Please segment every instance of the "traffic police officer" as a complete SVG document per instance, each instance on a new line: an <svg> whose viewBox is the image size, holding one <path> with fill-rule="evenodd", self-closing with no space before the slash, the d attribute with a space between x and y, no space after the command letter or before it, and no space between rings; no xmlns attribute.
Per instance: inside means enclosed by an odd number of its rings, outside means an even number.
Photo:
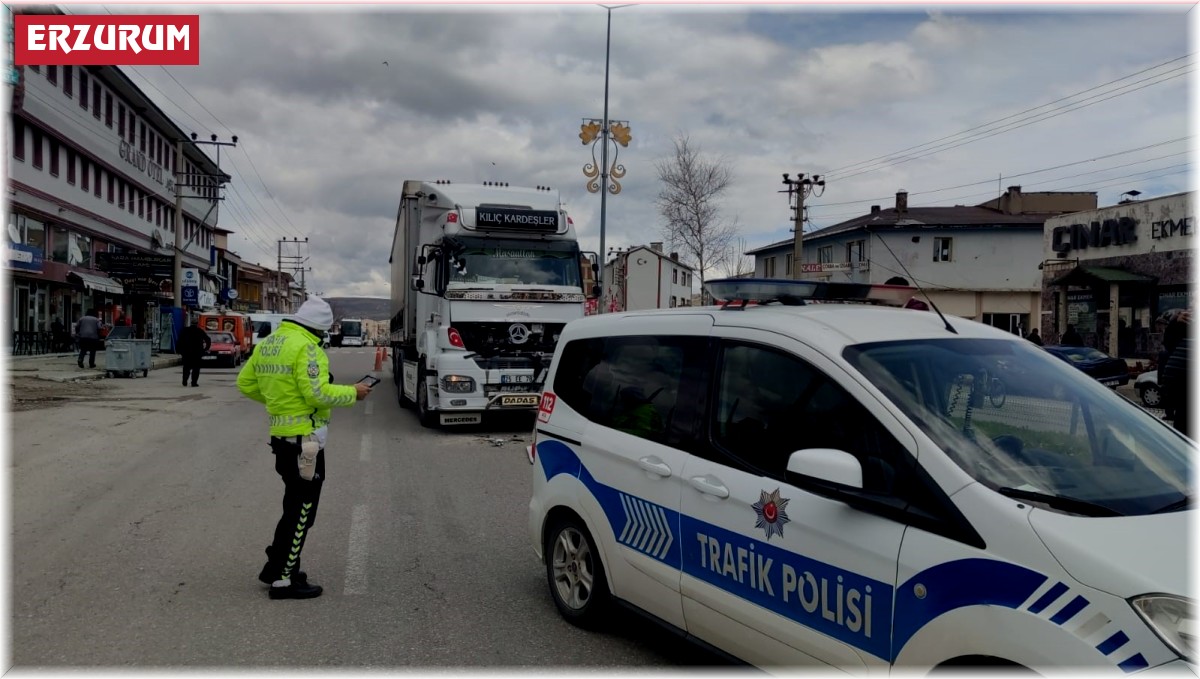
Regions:
<svg viewBox="0 0 1200 679"><path fill-rule="evenodd" d="M318 597L323 588L308 583L306 574L299 569L301 549L313 525L325 472L324 448L332 407L349 407L369 394L370 388L361 383L351 386L330 384L327 357L321 347L321 336L333 323L333 311L325 301L317 297L309 297L296 314L281 323L279 329L255 347L255 352L237 376L238 388L245 396L265 404L270 420L271 449L275 456L275 467L285 485L282 516L276 527L272 544L266 550L268 561L258 576L261 581L270 585L270 599L300 599Z"/></svg>

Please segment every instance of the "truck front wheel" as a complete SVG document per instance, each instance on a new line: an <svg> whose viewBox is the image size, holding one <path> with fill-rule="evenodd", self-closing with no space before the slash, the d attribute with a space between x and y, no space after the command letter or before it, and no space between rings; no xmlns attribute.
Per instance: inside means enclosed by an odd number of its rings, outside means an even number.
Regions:
<svg viewBox="0 0 1200 679"><path fill-rule="evenodd" d="M421 364L418 371L416 390L416 409L418 418L422 426L429 428L436 428L438 420L437 414L429 410L429 389L427 383L425 367Z"/></svg>

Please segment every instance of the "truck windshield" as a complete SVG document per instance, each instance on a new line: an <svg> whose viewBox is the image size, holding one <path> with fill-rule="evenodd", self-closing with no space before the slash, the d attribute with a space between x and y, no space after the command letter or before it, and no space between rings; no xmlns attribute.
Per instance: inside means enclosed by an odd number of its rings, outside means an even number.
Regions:
<svg viewBox="0 0 1200 679"><path fill-rule="evenodd" d="M528 247L485 247L469 246L458 255L459 267L451 267L450 283L471 284L514 284L581 287L579 255L576 251L538 249L535 244Z"/></svg>
<svg viewBox="0 0 1200 679"><path fill-rule="evenodd" d="M977 480L999 492L1061 507L1066 505L1118 515L1140 515L1185 508L1195 452L1186 439L1079 370L1029 343L996 339L950 338L876 343L846 348L844 357L889 398L953 460Z"/></svg>

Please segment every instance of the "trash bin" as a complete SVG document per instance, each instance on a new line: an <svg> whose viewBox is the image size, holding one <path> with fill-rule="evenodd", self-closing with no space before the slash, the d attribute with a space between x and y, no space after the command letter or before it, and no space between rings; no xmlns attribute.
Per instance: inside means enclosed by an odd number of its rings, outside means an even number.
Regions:
<svg viewBox="0 0 1200 679"><path fill-rule="evenodd" d="M121 375L127 377L134 377L136 372L140 371L143 377L147 376L152 364L152 340L144 339L110 339L106 342L105 355L105 366L106 374L110 377Z"/></svg>

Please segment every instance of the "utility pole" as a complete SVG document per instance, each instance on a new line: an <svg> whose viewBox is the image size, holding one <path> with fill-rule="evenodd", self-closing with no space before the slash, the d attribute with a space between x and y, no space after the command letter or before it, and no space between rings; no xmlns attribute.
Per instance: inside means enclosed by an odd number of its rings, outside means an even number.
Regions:
<svg viewBox="0 0 1200 679"><path fill-rule="evenodd" d="M804 199L809 195L821 196L824 192L825 182L819 175L813 175L809 177L802 173L798 174L795 180L789 179L789 173L783 173L783 184L787 186L786 192L789 196L789 204L793 195L796 197L793 214L794 226L793 230L794 238L791 276L792 280L803 280L802 266L803 260L803 229L805 213Z"/></svg>
<svg viewBox="0 0 1200 679"><path fill-rule="evenodd" d="M284 263L286 259L288 265L286 269L293 274L293 278L299 277L302 291L306 296L305 280L304 273L312 269L304 266L308 259L301 248L306 248L309 242L307 237L302 241L294 236L290 241L287 237L278 240L278 254L280 278L285 268ZM296 255L284 254L284 244L296 246Z"/></svg>
<svg viewBox="0 0 1200 679"><path fill-rule="evenodd" d="M176 194L174 220L173 277L173 306L183 308L182 293L182 267L183 241L183 189L188 182L183 181L184 171L184 139L179 139L176 146L175 163L175 182Z"/></svg>

